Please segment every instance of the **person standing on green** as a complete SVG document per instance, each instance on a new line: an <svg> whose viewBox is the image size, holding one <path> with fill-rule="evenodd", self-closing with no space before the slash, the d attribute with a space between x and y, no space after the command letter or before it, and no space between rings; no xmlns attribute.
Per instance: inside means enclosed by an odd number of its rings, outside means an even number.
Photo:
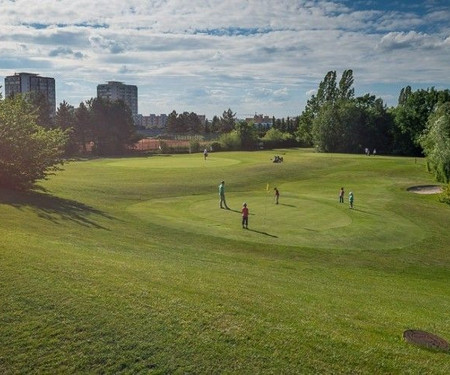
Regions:
<svg viewBox="0 0 450 375"><path fill-rule="evenodd" d="M229 208L226 203L225 194L225 188L224 186L225 182L223 181L221 181L221 183L219 186L220 208L222 209L224 208L229 209Z"/></svg>
<svg viewBox="0 0 450 375"><path fill-rule="evenodd" d="M350 208L353 208L354 197L352 192L350 192L349 195L349 202Z"/></svg>

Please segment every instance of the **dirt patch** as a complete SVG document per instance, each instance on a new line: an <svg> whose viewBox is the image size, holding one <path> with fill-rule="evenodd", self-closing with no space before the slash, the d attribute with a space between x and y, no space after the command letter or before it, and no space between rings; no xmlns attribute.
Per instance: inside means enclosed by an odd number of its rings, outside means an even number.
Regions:
<svg viewBox="0 0 450 375"><path fill-rule="evenodd" d="M408 342L414 344L432 349L446 351L447 353L450 349L449 344L442 338L428 332L420 330L408 330L403 333L404 340Z"/></svg>
<svg viewBox="0 0 450 375"><path fill-rule="evenodd" d="M438 185L423 185L419 186L413 186L408 188L407 191L412 192L418 194L438 194L442 192L442 187Z"/></svg>

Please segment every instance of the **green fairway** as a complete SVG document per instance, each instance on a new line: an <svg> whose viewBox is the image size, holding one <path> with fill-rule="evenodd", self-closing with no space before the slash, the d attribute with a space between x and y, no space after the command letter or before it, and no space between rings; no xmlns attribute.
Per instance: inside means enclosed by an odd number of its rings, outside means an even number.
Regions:
<svg viewBox="0 0 450 375"><path fill-rule="evenodd" d="M305 373L375 373L450 374L450 353L425 349L405 342L401 336L406 329L421 329L450 340L450 206L439 202L437 195L421 195L406 191L410 186L434 184L423 159L314 153L309 150L281 150L273 151L211 153L206 162L201 154L100 159L72 162L40 186L45 189L25 194L0 189L0 298L0 374L31 373L267 373L278 374ZM218 184L224 179L229 210L219 208ZM240 210L244 201L250 209L249 230L242 229ZM345 187L345 203L338 203L339 187ZM349 209L348 192L355 193L355 208ZM284 163L271 163L274 153L284 156ZM275 205L273 187L280 189L280 203Z"/></svg>

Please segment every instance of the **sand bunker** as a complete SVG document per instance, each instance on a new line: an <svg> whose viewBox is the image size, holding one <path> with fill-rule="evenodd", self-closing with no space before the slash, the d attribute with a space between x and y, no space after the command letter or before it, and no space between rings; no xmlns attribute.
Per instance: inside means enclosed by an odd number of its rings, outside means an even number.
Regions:
<svg viewBox="0 0 450 375"><path fill-rule="evenodd" d="M438 185L423 185L419 186L416 186L410 187L406 190L417 194L437 194L442 192L442 187Z"/></svg>

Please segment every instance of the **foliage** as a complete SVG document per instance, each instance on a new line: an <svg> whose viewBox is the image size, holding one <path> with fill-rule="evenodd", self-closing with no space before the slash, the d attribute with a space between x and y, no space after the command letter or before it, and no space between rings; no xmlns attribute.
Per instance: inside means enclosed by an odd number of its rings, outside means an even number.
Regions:
<svg viewBox="0 0 450 375"><path fill-rule="evenodd" d="M352 70L345 70L342 75L338 87L336 71L329 71L320 83L316 94L312 95L310 99L308 100L304 110L300 116L298 126L295 135L299 141L306 145L311 145L314 139L313 133L315 133L317 138L317 129L313 130L313 122L318 116L323 106L327 105L334 104L339 100L351 100L354 95L354 90L352 87L354 80ZM319 146L319 150L323 147Z"/></svg>
<svg viewBox="0 0 450 375"><path fill-rule="evenodd" d="M233 132L223 133L219 138L219 143L221 144L221 148L224 150L231 150L235 151L240 150L241 146L241 139L239 135L238 135L236 131L231 131Z"/></svg>
<svg viewBox="0 0 450 375"><path fill-rule="evenodd" d="M222 144L220 142L216 141L215 141L210 144L210 146L211 150L217 152L217 151L221 151L222 149Z"/></svg>
<svg viewBox="0 0 450 375"><path fill-rule="evenodd" d="M63 101L59 106L56 112L55 122L55 126L66 131L69 136L68 142L66 144L65 150L65 154L68 156L77 154L79 150L79 145L76 140L74 131L76 127L76 117L75 108L67 103L68 102Z"/></svg>
<svg viewBox="0 0 450 375"><path fill-rule="evenodd" d="M77 143L79 149L81 149L83 153L87 153L87 144L92 138L93 128L92 130L90 119L90 113L85 103L81 102L79 106L75 110L75 119L74 126L73 130L71 134L71 138L73 142Z"/></svg>
<svg viewBox="0 0 450 375"><path fill-rule="evenodd" d="M196 134L201 133L205 130L202 126L201 122L197 114L193 113L184 112L179 114L174 110L168 115L167 130L168 132L174 134Z"/></svg>
<svg viewBox="0 0 450 375"><path fill-rule="evenodd" d="M20 95L16 95L0 102L0 185L15 189L22 190L31 188L37 180L45 179L50 174L59 169L59 165L63 163L62 154L68 137L66 132L60 129L46 129L36 124L36 110L29 101Z"/></svg>
<svg viewBox="0 0 450 375"><path fill-rule="evenodd" d="M440 198L439 198L441 202L445 203L450 205L450 183L448 183L448 184L444 186L442 193L440 194Z"/></svg>
<svg viewBox="0 0 450 375"><path fill-rule="evenodd" d="M240 140L241 148L243 150L253 150L257 148L257 132L253 124L245 121L240 121L235 124L235 129L236 133Z"/></svg>
<svg viewBox="0 0 450 375"><path fill-rule="evenodd" d="M412 93L410 87L401 90L399 100L399 104L396 108L391 110L394 117L395 126L393 129L394 153L404 155L421 156L423 150L421 146L420 138L426 127L428 119L431 114L437 105L443 103L450 101L450 90L444 90L438 91L433 87L426 90L418 90Z"/></svg>
<svg viewBox="0 0 450 375"><path fill-rule="evenodd" d="M127 104L121 100L111 101L100 98L95 98L88 101L88 108L90 116L90 124L92 131L92 139L94 143L94 152L99 155L115 155L127 153L128 147L134 143L135 128L132 117L131 111Z"/></svg>
<svg viewBox="0 0 450 375"><path fill-rule="evenodd" d="M36 117L36 124L45 128L54 128L54 118L52 118L52 113L55 111L51 107L49 102L43 93L34 91L30 91L23 94L22 95L31 105L34 109L34 113Z"/></svg>
<svg viewBox="0 0 450 375"><path fill-rule="evenodd" d="M189 151L192 153L196 153L201 151L201 146L199 141L195 139L191 139L189 143Z"/></svg>
<svg viewBox="0 0 450 375"><path fill-rule="evenodd" d="M234 114L230 108L226 111L224 111L222 116L220 119L219 124L219 128L221 133L226 133L230 132L235 129L236 117L235 118L236 114L235 112Z"/></svg>
<svg viewBox="0 0 450 375"><path fill-rule="evenodd" d="M427 157L427 162L429 167L433 172L437 181L448 183L450 179L450 101L437 107L437 109L430 115L425 132L420 138L420 142Z"/></svg>
<svg viewBox="0 0 450 375"><path fill-rule="evenodd" d="M281 147L286 147L294 140L294 136L292 134L283 132L280 130L273 127L267 131L265 135L261 139L264 145L264 148L267 149Z"/></svg>

